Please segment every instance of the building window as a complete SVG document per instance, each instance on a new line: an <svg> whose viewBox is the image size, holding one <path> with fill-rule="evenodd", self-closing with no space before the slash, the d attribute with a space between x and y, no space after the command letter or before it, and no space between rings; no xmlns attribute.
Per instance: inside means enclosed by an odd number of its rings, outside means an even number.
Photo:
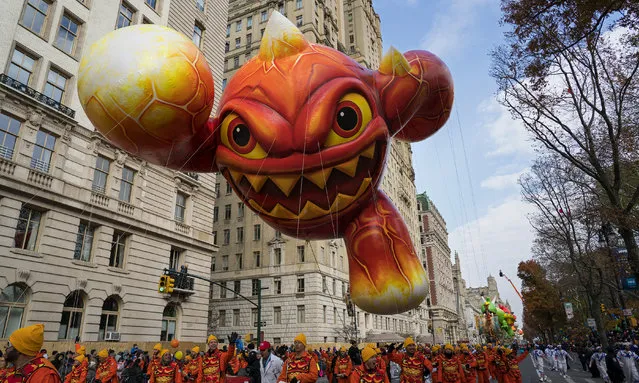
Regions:
<svg viewBox="0 0 639 383"><path fill-rule="evenodd" d="M91 260L91 256L94 236L94 226L87 222L81 221L78 227L78 232L77 234L74 252L74 259L77 260L88 262Z"/></svg>
<svg viewBox="0 0 639 383"><path fill-rule="evenodd" d="M237 243L243 243L243 227L238 227L236 228L237 234Z"/></svg>
<svg viewBox="0 0 639 383"><path fill-rule="evenodd" d="M204 28L202 27L197 23L195 23L193 29L193 33L192 40L194 44L198 47L200 47Z"/></svg>
<svg viewBox="0 0 639 383"><path fill-rule="evenodd" d="M353 16L352 12L349 12L347 18L348 16L348 21L351 22L353 21Z"/></svg>
<svg viewBox="0 0 639 383"><path fill-rule="evenodd" d="M235 48L238 49L241 47L241 37L240 39L239 37L235 39Z"/></svg>
<svg viewBox="0 0 639 383"><path fill-rule="evenodd" d="M326 276L322 276L322 292L327 292L327 278Z"/></svg>
<svg viewBox="0 0 639 383"><path fill-rule="evenodd" d="M51 68L48 73L47 77L47 81L44 88L43 93L46 96L60 103L61 103L64 95L68 78L64 75L55 69Z"/></svg>
<svg viewBox="0 0 639 383"><path fill-rule="evenodd" d="M323 305L323 323L327 323L327 306L325 305Z"/></svg>
<svg viewBox="0 0 639 383"><path fill-rule="evenodd" d="M248 16L247 19L247 30L250 30L252 27L252 16Z"/></svg>
<svg viewBox="0 0 639 383"><path fill-rule="evenodd" d="M124 202L131 203L131 197L135 172L131 169L127 167L123 167L121 183L119 195L119 200Z"/></svg>
<svg viewBox="0 0 639 383"><path fill-rule="evenodd" d="M252 296L256 296L258 295L259 287L259 280L257 279L252 279Z"/></svg>
<svg viewBox="0 0 639 383"><path fill-rule="evenodd" d="M216 271L216 257L212 257L211 266L211 271L214 272Z"/></svg>
<svg viewBox="0 0 639 383"><path fill-rule="evenodd" d="M196 0L196 5L198 10L203 11L204 11L205 7L205 0Z"/></svg>
<svg viewBox="0 0 639 383"><path fill-rule="evenodd" d="M232 192L232 186L230 182L227 182L226 185L226 195L230 195Z"/></svg>
<svg viewBox="0 0 639 383"><path fill-rule="evenodd" d="M333 323L336 324L338 323L338 319L337 308L335 307L333 307Z"/></svg>
<svg viewBox="0 0 639 383"><path fill-rule="evenodd" d="M238 281L234 281L234 296L236 299L241 292L241 281L237 280Z"/></svg>
<svg viewBox="0 0 639 383"><path fill-rule="evenodd" d="M297 27L301 27L303 23L303 17L302 15L298 15L297 17L296 15L296 25Z"/></svg>
<svg viewBox="0 0 639 383"><path fill-rule="evenodd" d="M119 231L114 231L112 239L110 254L109 265L111 267L120 268L124 267L125 254L127 234Z"/></svg>
<svg viewBox="0 0 639 383"><path fill-rule="evenodd" d="M219 313L219 317L218 322L220 327L226 327L226 310L220 310Z"/></svg>
<svg viewBox="0 0 639 383"><path fill-rule="evenodd" d="M281 279L279 278L274 278L274 293L278 295L281 294L282 294L282 288Z"/></svg>
<svg viewBox="0 0 639 383"><path fill-rule="evenodd" d="M226 205L225 206L225 220L230 220L231 218L231 206L232 205L228 204Z"/></svg>
<svg viewBox="0 0 639 383"><path fill-rule="evenodd" d="M238 270L241 270L243 267L243 257L242 253L237 253L236 256L236 263L238 267Z"/></svg>
<svg viewBox="0 0 639 383"><path fill-rule="evenodd" d="M305 281L303 276L298 276L297 279L297 293L304 293L305 291Z"/></svg>
<svg viewBox="0 0 639 383"><path fill-rule="evenodd" d="M216 183L214 189L214 193L215 197L219 197L220 195L220 183Z"/></svg>
<svg viewBox="0 0 639 383"><path fill-rule="evenodd" d="M222 255L222 263L223 271L228 271L229 267L228 262L228 255L224 255L223 257Z"/></svg>
<svg viewBox="0 0 639 383"><path fill-rule="evenodd" d="M303 1L301 0L296 0L296 9L298 9L298 10L302 8L303 5Z"/></svg>
<svg viewBox="0 0 639 383"><path fill-rule="evenodd" d="M303 246L297 246L297 248L298 262L301 263L305 262L305 247Z"/></svg>
<svg viewBox="0 0 639 383"><path fill-rule="evenodd" d="M186 206L187 197L184 193L178 192L176 196L175 213L175 220L179 222L184 222L185 218Z"/></svg>
<svg viewBox="0 0 639 383"><path fill-rule="evenodd" d="M218 243L217 231L213 231L212 233L213 239L213 244L215 245L219 244Z"/></svg>
<svg viewBox="0 0 639 383"><path fill-rule="evenodd" d="M240 309L234 309L233 312L233 327L234 325L236 327L240 325Z"/></svg>
<svg viewBox="0 0 639 383"><path fill-rule="evenodd" d="M30 164L31 168L47 173L49 170L56 139L53 135L41 130L37 132L36 139L36 143L34 147L33 155Z"/></svg>
<svg viewBox="0 0 639 383"><path fill-rule="evenodd" d="M254 227L254 239L255 241L259 241L261 238L261 225L259 224L255 224Z"/></svg>
<svg viewBox="0 0 639 383"><path fill-rule="evenodd" d="M79 23L74 20L68 15L64 14L61 20L55 45L63 51L70 55L73 55L78 37L79 29Z"/></svg>
<svg viewBox="0 0 639 383"><path fill-rule="evenodd" d="M234 57L234 68L238 68L239 66L239 56L235 56L237 57Z"/></svg>
<svg viewBox="0 0 639 383"><path fill-rule="evenodd" d="M23 16L22 21L22 25L29 29L37 34L41 34L43 31L49 8L49 2L44 0L28 0Z"/></svg>
<svg viewBox="0 0 639 383"><path fill-rule="evenodd" d="M227 24L227 30L226 37L229 37L230 35L231 29L231 25L229 24Z"/></svg>
<svg viewBox="0 0 639 383"><path fill-rule="evenodd" d="M305 306L303 305L298 305L297 308L297 323L305 323Z"/></svg>
<svg viewBox="0 0 639 383"><path fill-rule="evenodd" d="M105 194L108 175L110 171L110 160L102 156L98 156L96 162L96 166L94 170L94 176L92 186L92 190L100 193Z"/></svg>
<svg viewBox="0 0 639 383"><path fill-rule="evenodd" d="M265 28L264 30L264 28L260 30L260 37L262 38L264 35Z"/></svg>
<svg viewBox="0 0 639 383"><path fill-rule="evenodd" d="M222 89L223 91L226 87L227 83L227 79L223 79L222 82Z"/></svg>
<svg viewBox="0 0 639 383"><path fill-rule="evenodd" d="M14 331L22 327L22 324L27 303L27 290L18 284L10 284L0 292L0 339L7 339Z"/></svg>
<svg viewBox="0 0 639 383"><path fill-rule="evenodd" d="M282 308L277 306L273 308L274 312L273 318L273 323L276 325L278 325L282 323L281 309Z"/></svg>
<svg viewBox="0 0 639 383"><path fill-rule="evenodd" d="M80 335L84 308L84 300L81 291L75 290L67 296L63 306L63 310L59 328L58 339L69 340L73 340Z"/></svg>
<svg viewBox="0 0 639 383"><path fill-rule="evenodd" d="M246 38L246 42L247 46L250 46L252 42L252 34L250 33L248 34L247 34Z"/></svg>
<svg viewBox="0 0 639 383"><path fill-rule="evenodd" d="M214 223L218 222L219 218L219 207L217 206L215 206L213 210L213 221Z"/></svg>
<svg viewBox="0 0 639 383"><path fill-rule="evenodd" d="M104 340L106 332L116 332L118 327L119 307L117 299L115 296L109 296L105 301L102 307L102 311L100 319L99 329L98 340Z"/></svg>
<svg viewBox="0 0 639 383"><path fill-rule="evenodd" d="M0 158L3 158L11 160L15 149L15 146L20 128L21 123L17 120L8 116L3 113L0 113Z"/></svg>
<svg viewBox="0 0 639 383"><path fill-rule="evenodd" d="M286 13L285 8L286 7L282 4L279 5L279 10L278 10L280 14L285 15Z"/></svg>
<svg viewBox="0 0 639 383"><path fill-rule="evenodd" d="M133 9L124 3L121 3L120 6L118 17L116 25L116 29L130 26L132 23L134 13Z"/></svg>
<svg viewBox="0 0 639 383"><path fill-rule="evenodd" d="M157 4L157 0L145 0L145 4L146 4L153 9L156 10Z"/></svg>
<svg viewBox="0 0 639 383"><path fill-rule="evenodd" d="M255 267L261 267L261 252L259 251L255 251L253 252L255 263Z"/></svg>
<svg viewBox="0 0 639 383"><path fill-rule="evenodd" d="M354 35L350 35L349 38L349 40L351 44L354 43Z"/></svg>
<svg viewBox="0 0 639 383"><path fill-rule="evenodd" d="M42 214L42 212L35 210L28 206L23 204L20 211L14 238L14 247L31 251L35 251Z"/></svg>
<svg viewBox="0 0 639 383"><path fill-rule="evenodd" d="M8 76L22 83L23 84L28 85L32 74L34 70L35 64L37 59L33 57L27 53L15 47L12 57L8 72Z"/></svg>
<svg viewBox="0 0 639 383"><path fill-rule="evenodd" d="M274 263L277 267L278 266L282 264L282 257L281 248L275 248L274 250L275 260L274 258Z"/></svg>
<svg viewBox="0 0 639 383"><path fill-rule="evenodd" d="M220 297L221 298L226 298L227 296L227 285L226 281L222 281L224 282L221 282Z"/></svg>
<svg viewBox="0 0 639 383"><path fill-rule="evenodd" d="M332 283L332 287L333 295L337 295L337 282L336 284L337 280L335 279L333 279Z"/></svg>
<svg viewBox="0 0 639 383"><path fill-rule="evenodd" d="M237 204L238 216L238 218L242 218L244 215L244 203L241 202Z"/></svg>
<svg viewBox="0 0 639 383"><path fill-rule="evenodd" d="M161 330L160 341L170 341L176 338L178 314L178 310L177 305L173 303L169 303L165 308L163 312Z"/></svg>
<svg viewBox="0 0 639 383"><path fill-rule="evenodd" d="M281 232L279 231L275 231L275 238L277 239L281 239Z"/></svg>
<svg viewBox="0 0 639 383"><path fill-rule="evenodd" d="M179 269L181 265L182 257L184 250L176 247L175 246L171 246L170 252L169 265L169 269L177 270Z"/></svg>
<svg viewBox="0 0 639 383"><path fill-rule="evenodd" d="M236 22L236 32L240 32L242 29L242 20L240 20Z"/></svg>
<svg viewBox="0 0 639 383"><path fill-rule="evenodd" d="M230 241L230 229L224 229L223 236L223 245L229 245Z"/></svg>
<svg viewBox="0 0 639 383"><path fill-rule="evenodd" d="M227 42L225 42L225 53L228 53L230 49L230 44L227 40Z"/></svg>
<svg viewBox="0 0 639 383"><path fill-rule="evenodd" d="M268 18L268 14L267 11L262 11L260 15L260 21L262 22L266 22Z"/></svg>

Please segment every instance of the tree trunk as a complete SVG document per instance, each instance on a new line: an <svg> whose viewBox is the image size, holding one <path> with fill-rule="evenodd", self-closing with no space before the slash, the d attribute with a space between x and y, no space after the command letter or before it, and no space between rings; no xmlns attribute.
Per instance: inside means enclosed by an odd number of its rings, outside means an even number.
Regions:
<svg viewBox="0 0 639 383"><path fill-rule="evenodd" d="M626 227L622 227L620 226L618 230L620 235L623 239L628 255L628 259L634 274L636 275L639 274L639 248L635 239L634 235L633 230ZM620 222L621 226L624 222Z"/></svg>
<svg viewBox="0 0 639 383"><path fill-rule="evenodd" d="M601 302L600 296L592 296L591 299L593 303L590 308L590 312L592 316L595 320L597 327L598 334L599 340L604 350L608 347L608 341L605 330L604 326L603 319L599 310Z"/></svg>

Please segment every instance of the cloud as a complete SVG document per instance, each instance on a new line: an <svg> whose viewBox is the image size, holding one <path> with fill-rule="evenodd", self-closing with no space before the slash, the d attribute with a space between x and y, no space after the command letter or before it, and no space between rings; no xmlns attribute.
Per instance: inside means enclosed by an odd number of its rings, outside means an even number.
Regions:
<svg viewBox="0 0 639 383"><path fill-rule="evenodd" d="M440 57L450 56L463 48L464 43L477 16L477 7L491 2L488 0L453 0L448 2L449 6L433 16L433 21L431 27L422 40L421 45L422 48L436 53Z"/></svg>
<svg viewBox="0 0 639 383"><path fill-rule="evenodd" d="M480 187L495 190L501 190L511 188L517 186L517 182L519 178L527 169L525 169L518 172L508 174L496 175L491 176L481 181Z"/></svg>
<svg viewBox="0 0 639 383"><path fill-rule="evenodd" d="M493 147L485 156L492 157L521 154L527 156L534 152L534 146L522 122L513 119L508 111L503 105L499 104L496 98L493 96L479 104L478 109L482 122L480 127L482 132L486 132L489 139Z"/></svg>
<svg viewBox="0 0 639 383"><path fill-rule="evenodd" d="M497 280L501 298L509 301L515 311L517 316L521 318L522 304L512 287L504 278L499 278L499 270L502 270L519 289L522 282L516 277L518 264L521 260L529 259L531 255L530 250L534 235L527 219L527 215L532 211L532 207L522 201L518 194L513 194L497 205L488 207L485 214L472 221L453 229L449 236L449 246L454 251L458 251L462 268L462 275L467 282L467 286L477 287L486 285L486 276L493 275Z"/></svg>

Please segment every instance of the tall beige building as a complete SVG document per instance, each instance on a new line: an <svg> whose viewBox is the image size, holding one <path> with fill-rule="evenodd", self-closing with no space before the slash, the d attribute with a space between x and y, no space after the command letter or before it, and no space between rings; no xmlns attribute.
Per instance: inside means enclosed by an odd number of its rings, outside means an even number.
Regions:
<svg viewBox="0 0 639 383"><path fill-rule="evenodd" d="M451 251L448 245L448 234L446 226L446 222L426 193L417 195L417 203L419 212L421 255L426 265L430 286L430 296L428 300L431 320L430 326L432 339L437 342L452 342L456 340L459 315L457 309L458 305L451 256Z"/></svg>
<svg viewBox="0 0 639 383"><path fill-rule="evenodd" d="M227 182L220 178L217 187L219 192L214 215L214 234L220 249L213 266L214 277L232 291L216 286L212 286L212 329L223 333L233 328L256 337L257 309L237 296L235 292L255 300L257 281L261 280L263 291L262 319L266 325L263 329L265 338L277 344L290 342L291 335L304 330L311 344L343 342L355 334L345 334L344 329L356 322L360 339L372 334L391 333L417 335L427 332L426 309L420 309L400 315L386 316L369 314L356 310L353 317L349 316L344 299L348 289L348 262L343 240L303 241L282 235L270 227L255 214L246 210ZM348 1L336 0L239 1L229 2L224 85L244 62L257 54L263 32L271 12L276 9L299 27L309 41L331 46L351 56L366 67L377 68L381 58L381 36L379 16L373 10L371 0ZM416 211L415 192L410 145L393 141L388 159L388 169L382 186L409 224L414 243L419 243L419 228Z"/></svg>
<svg viewBox="0 0 639 383"><path fill-rule="evenodd" d="M211 257L217 250L212 235L215 175L181 173L150 165L118 150L104 141L94 130L81 108L76 89L79 60L93 42L114 29L134 24L149 23L174 26L200 45L217 79L221 82L227 2L220 0L12 0L4 1L0 15L0 65L3 69L0 79L0 270L0 339L5 339L17 327L38 322L46 323L45 340L64 343L69 346L78 336L82 342L109 340L148 342L178 338L185 341L202 341L206 337L209 297L208 285L189 279L178 284L183 292L164 296L157 292L159 277L164 269L189 265L191 272L207 275L210 271Z"/></svg>

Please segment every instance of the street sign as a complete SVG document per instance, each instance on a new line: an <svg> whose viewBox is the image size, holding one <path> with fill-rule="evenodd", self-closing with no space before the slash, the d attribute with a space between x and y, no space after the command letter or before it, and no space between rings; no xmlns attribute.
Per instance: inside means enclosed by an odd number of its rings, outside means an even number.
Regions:
<svg viewBox="0 0 639 383"><path fill-rule="evenodd" d="M623 279L623 288L627 290L633 290L637 289L637 282L636 277L628 277Z"/></svg>
<svg viewBox="0 0 639 383"><path fill-rule="evenodd" d="M595 329L596 327L596 322L594 318L587 318L587 323L588 327Z"/></svg>
<svg viewBox="0 0 639 383"><path fill-rule="evenodd" d="M623 315L626 316L630 316L634 315L632 313L632 309L623 309Z"/></svg>
<svg viewBox="0 0 639 383"><path fill-rule="evenodd" d="M266 326L266 321L261 321L260 326L262 327ZM257 327L258 323L259 322L254 322L253 325L255 327Z"/></svg>

